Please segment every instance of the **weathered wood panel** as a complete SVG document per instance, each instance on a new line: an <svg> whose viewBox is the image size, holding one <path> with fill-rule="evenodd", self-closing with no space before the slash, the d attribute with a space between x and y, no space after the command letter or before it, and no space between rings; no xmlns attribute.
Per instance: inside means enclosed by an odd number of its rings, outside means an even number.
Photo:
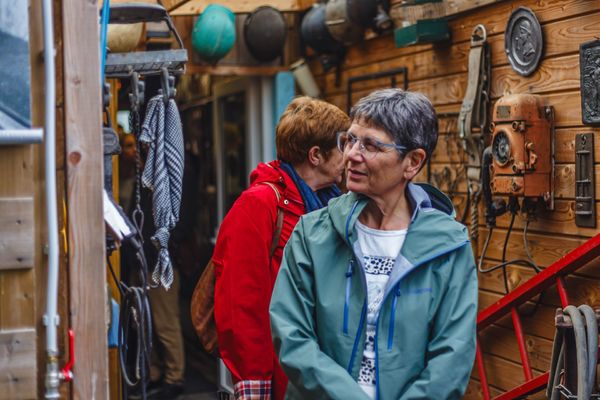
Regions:
<svg viewBox="0 0 600 400"><path fill-rule="evenodd" d="M0 400L9 400L32 399L36 398L36 331L32 328L27 329L11 330L0 330Z"/></svg>
<svg viewBox="0 0 600 400"><path fill-rule="evenodd" d="M520 306L519 309L522 324L525 334L531 335L549 340L553 340L555 329L554 324L555 306L539 305L533 314L535 302L529 302ZM481 290L479 294L479 310L482 310L498 301L503 295ZM513 329L512 321L509 314L496 324L508 329ZM493 342L489 341L481 344L484 346L493 346Z"/></svg>
<svg viewBox="0 0 600 400"><path fill-rule="evenodd" d="M541 206L539 212L535 215L535 219L530 221L528 229L528 235L532 233L559 234L565 234L581 236L592 236L599 230L595 228L583 228L575 225L575 200L560 200L555 200L555 206L553 211L546 210ZM522 232L526 222L526 216L518 214L515 219L513 228L513 232ZM502 228L507 228L511 219L510 214L506 214L497 218L497 227ZM479 204L480 216L484 213L484 205L483 202ZM600 203L596 203L596 208L599 212ZM600 216L596 225L600 227Z"/></svg>
<svg viewBox="0 0 600 400"><path fill-rule="evenodd" d="M97 24L97 1L81 2L64 2L62 10L63 24L64 64L70 67L65 69L65 93L67 182L70 283L70 305L71 323L76 335L75 348L77 359L76 378L73 382L73 396L77 399L108 399L109 393L106 324L106 271L104 263L104 228L102 212L103 162L102 154L97 150L102 148L99 54L96 50L99 39L97 30L88 28Z"/></svg>
<svg viewBox="0 0 600 400"><path fill-rule="evenodd" d="M410 90L420 92L428 96L433 103L438 113L456 113L460 111L460 106L464 93L464 89L461 84L466 85L466 78L457 77L458 81L454 81L452 77L436 78L431 80L423 81L413 85L408 85ZM578 87L576 90L559 93L552 93L544 96L548 104L555 106L555 126L558 128L569 127L581 127L581 111L580 107L581 101ZM332 96L326 96L325 99L335 105L346 110L346 94L340 94ZM360 98L365 96L373 90L382 87L374 87L374 88L353 92L352 102L356 102Z"/></svg>
<svg viewBox="0 0 600 400"><path fill-rule="evenodd" d="M472 27L482 22L487 28L492 58L492 101L507 93L532 93L542 95L555 109L555 207L553 211L541 211L529 225L528 240L532 256L541 267L546 267L583 243L600 230L600 217L596 229L576 227L574 219L575 162L574 147L576 133L595 132L596 153L600 155L600 129L582 126L579 84L579 45L600 35L600 12L598 1L556 0L502 1L473 10L450 21L452 42L444 44L428 44L396 49L391 37L380 37L349 49L341 74L341 85L335 86L335 71L324 73L316 63L311 64L326 99L346 110L346 85L350 77L403 66L408 68L409 89L423 93L431 99L438 113L458 113L467 85L467 63ZM522 77L511 69L504 51L504 32L510 12L520 6L531 8L541 22L545 40L544 56L538 69L530 77ZM459 218L465 205L466 181L464 177L464 157L453 118L446 116L440 120L440 137L429 168L431 182L452 193ZM512 336L511 318L504 318L481 335L481 339L492 393L508 389L523 381L518 351ZM541 305L535 314L522 318L532 364L539 373L546 369L549 357L549 346L554 334L554 312L559 303L555 287L547 290ZM594 260L566 280L573 304L585 303L600 307L600 292L597 288L600 277L600 260ZM501 270L488 274L480 274L479 308L483 309L500 299L505 291ZM511 215L505 215L497 218L497 227L493 232L484 265L488 267L499 263ZM516 219L507 247L507 259L527 257L523 243L524 220L520 216ZM353 86L352 103L375 89L389 86L388 78L358 83ZM511 287L515 287L533 276L533 269L512 265L507 271ZM483 204L480 204L479 237L476 249L480 254L488 231L485 226ZM600 212L600 159L596 156L596 208ZM472 379L465 398L481 398L478 379ZM415 181L427 181L428 168L424 168ZM521 307L524 315L535 306L530 302Z"/></svg>
<svg viewBox="0 0 600 400"><path fill-rule="evenodd" d="M474 26L482 22L486 26L492 47L493 61L500 59L507 63L503 47L503 35L508 17L512 10L520 6L531 8L536 14L545 30L544 34L547 39L546 48L548 56L563 53L558 46L569 46L569 38L573 46L579 38L580 42L593 38L598 29L593 20L576 20L599 11L593 0L573 0L565 1L557 0L541 2L537 0L528 0L524 1L506 1L479 9L449 22L452 36L452 45L468 42ZM448 44L433 45L429 44L400 48L396 48L392 37L384 36L370 40L363 46L354 46L349 49L344 64L345 69L358 67L364 65L372 64L423 51L432 51L445 48ZM562 32L552 41L555 29L545 28L549 25L562 21L566 21L567 27L563 26L557 29ZM314 62L311 66L317 75L322 75L322 70L318 63ZM466 72L466 61L462 68ZM571 17L574 22L570 23Z"/></svg>
<svg viewBox="0 0 600 400"><path fill-rule="evenodd" d="M34 259L34 209L33 198L30 197L26 198L0 198L0 270L7 269L16 269L29 268L33 267Z"/></svg>
<svg viewBox="0 0 600 400"><path fill-rule="evenodd" d="M496 378L493 381L494 386L500 390L505 391L521 384L525 381L522 367L519 363L510 361L500 357L489 355L484 356L484 362L487 375ZM534 377L542 374L544 371L537 370L532 368L532 372ZM478 377L477 369L473 369L473 377Z"/></svg>
<svg viewBox="0 0 600 400"><path fill-rule="evenodd" d="M580 127L576 128L561 128L556 130L555 137L555 162L558 164L575 164L575 138L577 134L592 132L595 137L594 142L596 154L600 155L600 133L594 131L589 127ZM446 134L446 120L440 119L439 125L440 127L440 135L438 139L437 145L431 159L432 163L458 163L463 162L464 152L462 148L461 142L454 128L451 125L449 134ZM600 157L596 157L595 163L600 165Z"/></svg>
<svg viewBox="0 0 600 400"><path fill-rule="evenodd" d="M573 304L577 305L582 304L588 304L595 308L600 308L600 289L597 284L597 278L592 278L573 274L566 278L569 301ZM479 281L480 289L501 294L505 293L502 271L498 270L485 274L479 273ZM506 268L509 288L515 288L524 283L535 274L534 269L518 265L512 265ZM547 289L541 300L542 304L552 307L561 307L559 295L555 289ZM488 262L484 264L484 268L492 267L492 263ZM569 288L576 288L576 290L569 290ZM510 260L513 257L506 257Z"/></svg>
<svg viewBox="0 0 600 400"><path fill-rule="evenodd" d="M390 38L386 37L367 42L362 52L357 54L351 49L345 61L346 68L342 73L339 87L335 86L335 72L331 71L326 74L318 74L318 80L327 93L335 93L344 91L348 77L368 73L381 71L405 65L409 70L409 77L411 81L425 78L452 74L467 71L467 59L470 46L469 41L455 42L450 46L444 46L426 47L427 45L396 49L386 47L393 47ZM543 24L543 31L546 42L545 57L549 58L558 55L578 53L581 42L600 34L600 28L597 23L600 17L597 12L591 12L572 19L562 20ZM489 35L488 40L491 50L492 66L498 66L509 65L504 49L504 31ZM381 57L381 53L385 53L385 58L376 61L372 60L377 56ZM470 32L469 28L464 29Z"/></svg>
<svg viewBox="0 0 600 400"><path fill-rule="evenodd" d="M37 371L36 346L36 332L35 281L41 267L41 246L30 245L27 263L32 264L35 268L0 271L0 331L11 332L18 330L26 330L34 333L25 335L21 346L10 356L7 348L10 332L1 339L3 348L0 352L0 362L2 373L0 380L0 398L21 399L32 399L37 397L36 375ZM42 198L33 196L37 187L35 180L35 155L39 145L24 145L20 146L0 146L0 197L9 199L24 198L32 199L36 205L41 204ZM40 72L41 60L40 53L42 48L40 38L41 32L40 23L32 17L42 8L38 2L29 6L29 31L31 74L31 101L32 123L40 127L40 104L43 105L42 74L36 75ZM42 226L35 216L28 212L29 218L34 221L35 233L39 232ZM0 219L11 218L0 210ZM3 232L0 240L7 240ZM16 368L11 367L14 361ZM23 383L18 382L22 377Z"/></svg>
<svg viewBox="0 0 600 400"><path fill-rule="evenodd" d="M484 353L502 357L510 361L519 363L520 359L520 354L514 331L515 330L493 325L479 334L482 344L482 350ZM532 368L540 371L544 371L548 369L551 361L552 341L532 335L525 335L525 339L527 351L530 358ZM493 343L493 345L486 345L486 343Z"/></svg>

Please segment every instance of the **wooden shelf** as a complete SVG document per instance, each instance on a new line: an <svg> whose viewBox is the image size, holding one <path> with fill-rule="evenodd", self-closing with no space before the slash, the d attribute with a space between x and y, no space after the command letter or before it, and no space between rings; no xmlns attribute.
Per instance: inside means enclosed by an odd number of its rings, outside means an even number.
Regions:
<svg viewBox="0 0 600 400"><path fill-rule="evenodd" d="M215 66L194 64L188 64L186 68L186 74L194 74L201 73L224 76L226 75L247 76L269 76L274 75L279 72L289 71L289 67L279 66L249 66L227 65L219 65Z"/></svg>
<svg viewBox="0 0 600 400"><path fill-rule="evenodd" d="M235 13L249 13L261 6L268 5L273 7L283 12L288 12L303 11L311 6L316 0L271 0L267 1L261 0L220 0L219 4L230 9ZM215 2L211 0L189 0L185 1L177 0L171 0L164 3L172 16L197 15L201 13L205 7Z"/></svg>

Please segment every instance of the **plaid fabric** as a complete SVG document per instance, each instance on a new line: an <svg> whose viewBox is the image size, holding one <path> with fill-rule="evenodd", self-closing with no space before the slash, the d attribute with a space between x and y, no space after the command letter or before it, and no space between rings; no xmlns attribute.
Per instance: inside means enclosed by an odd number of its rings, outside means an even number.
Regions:
<svg viewBox="0 0 600 400"><path fill-rule="evenodd" d="M142 182L144 186L152 190L153 218L156 231L151 238L152 242L158 250L157 261L152 277L155 283L160 284L168 290L173 281L173 271L168 249L170 233L179 219L182 191L182 184L184 164L184 142L180 118L175 101L171 98L166 106L163 100L163 96L159 94L150 99L147 106L145 119L139 141L149 144L149 150L142 175Z"/></svg>
<svg viewBox="0 0 600 400"><path fill-rule="evenodd" d="M271 400L271 388L272 382L269 380L244 380L240 381L234 385L234 392L236 400Z"/></svg>

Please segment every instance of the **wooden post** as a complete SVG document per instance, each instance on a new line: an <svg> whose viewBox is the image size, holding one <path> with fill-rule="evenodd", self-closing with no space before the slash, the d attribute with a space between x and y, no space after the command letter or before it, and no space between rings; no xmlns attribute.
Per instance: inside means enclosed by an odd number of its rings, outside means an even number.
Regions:
<svg viewBox="0 0 600 400"><path fill-rule="evenodd" d="M106 272L104 258L104 227L102 207L103 167L100 76L99 63L98 5L95 0L83 1L63 1L64 76L67 182L70 300L71 325L75 333L75 345L76 361L74 371L73 398L78 399L109 399L106 315Z"/></svg>

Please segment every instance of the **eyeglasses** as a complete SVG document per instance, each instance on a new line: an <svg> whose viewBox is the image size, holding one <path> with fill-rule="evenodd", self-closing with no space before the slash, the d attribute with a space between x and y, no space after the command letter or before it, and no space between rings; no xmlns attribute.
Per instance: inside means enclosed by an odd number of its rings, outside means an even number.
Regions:
<svg viewBox="0 0 600 400"><path fill-rule="evenodd" d="M337 147L342 153L350 151L358 141L359 143L359 152L367 159L373 159L378 152L387 152L383 149L394 149L401 153L405 152L408 149L404 146L398 145L394 143L384 143L368 137L361 139L349 132L345 131L337 132Z"/></svg>

